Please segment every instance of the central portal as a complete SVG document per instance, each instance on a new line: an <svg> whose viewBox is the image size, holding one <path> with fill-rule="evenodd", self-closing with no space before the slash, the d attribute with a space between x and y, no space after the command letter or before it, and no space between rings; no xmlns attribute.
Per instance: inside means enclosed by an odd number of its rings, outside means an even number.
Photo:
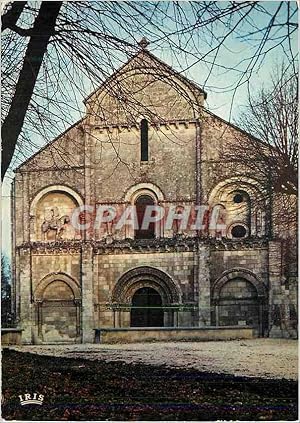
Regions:
<svg viewBox="0 0 300 423"><path fill-rule="evenodd" d="M160 294L154 289L149 287L145 287L137 290L134 294L132 298L132 304L130 320L130 327L164 327L164 313L162 307L162 300Z"/></svg>

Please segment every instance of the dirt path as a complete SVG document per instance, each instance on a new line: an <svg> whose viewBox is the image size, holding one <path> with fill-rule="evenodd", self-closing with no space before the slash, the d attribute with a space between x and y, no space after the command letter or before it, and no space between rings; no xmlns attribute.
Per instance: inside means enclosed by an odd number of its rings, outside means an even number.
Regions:
<svg viewBox="0 0 300 423"><path fill-rule="evenodd" d="M52 345L10 347L18 351L30 352L42 355L50 355L56 357L83 358L91 360L122 361L129 363L136 363L156 365L163 365L173 368L188 368L208 372L224 373L233 375L269 378L277 379L281 378L297 380L298 376L298 344L296 340L274 339L256 339L252 340L207 342L174 342L164 343L104 344Z"/></svg>

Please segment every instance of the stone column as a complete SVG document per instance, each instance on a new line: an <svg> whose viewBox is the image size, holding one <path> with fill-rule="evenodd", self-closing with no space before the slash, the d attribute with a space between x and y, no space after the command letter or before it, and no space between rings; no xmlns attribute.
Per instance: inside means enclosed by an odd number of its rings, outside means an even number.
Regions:
<svg viewBox="0 0 300 423"><path fill-rule="evenodd" d="M210 255L210 247L199 243L198 250L195 254L198 254L197 277L198 289L199 322L199 326L209 326L211 323L211 317L210 294L210 273L209 269Z"/></svg>
<svg viewBox="0 0 300 423"><path fill-rule="evenodd" d="M215 306L215 322L216 326L219 326L219 306L217 303Z"/></svg>
<svg viewBox="0 0 300 423"><path fill-rule="evenodd" d="M23 242L29 242L30 240L30 229L31 231L30 225L29 206L30 202L29 197L29 177L28 173L24 173L26 174L23 174L23 189L22 193L23 201L23 217L22 215L23 221Z"/></svg>
<svg viewBox="0 0 300 423"><path fill-rule="evenodd" d="M129 327L130 327L130 321L131 315L130 308L125 310L124 309L121 313L120 320L120 327L124 328Z"/></svg>
<svg viewBox="0 0 300 423"><path fill-rule="evenodd" d="M20 307L19 311L20 315L20 325L23 330L22 335L22 344L30 344L33 342L32 335L34 330L35 322L31 300L31 253L29 248L21 248L19 251L19 284L20 290L17 294L19 297L19 303Z"/></svg>
<svg viewBox="0 0 300 423"><path fill-rule="evenodd" d="M81 275L82 297L82 311L81 315L82 329L82 343L94 343L94 309L93 286L93 252L92 245L88 243L84 243L82 246L81 259Z"/></svg>
<svg viewBox="0 0 300 423"><path fill-rule="evenodd" d="M281 281L282 277L282 262L281 241L270 241L269 244L269 337L283 337L282 328L282 323L281 319L282 315L282 310L283 302Z"/></svg>

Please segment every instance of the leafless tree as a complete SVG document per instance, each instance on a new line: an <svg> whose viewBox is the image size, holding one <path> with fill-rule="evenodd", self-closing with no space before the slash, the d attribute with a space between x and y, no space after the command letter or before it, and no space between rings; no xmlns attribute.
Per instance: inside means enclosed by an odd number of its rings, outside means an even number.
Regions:
<svg viewBox="0 0 300 423"><path fill-rule="evenodd" d="M272 192L290 195L297 195L298 155L298 79L297 74L287 72L283 65L274 71L270 77L270 84L266 87L261 87L258 91L250 92L248 105L240 116L239 125L255 137L248 136L241 138L234 149L226 153L236 160L246 164L252 174L263 174L267 180L270 174L272 181Z"/></svg>
<svg viewBox="0 0 300 423"><path fill-rule="evenodd" d="M256 175L261 181L265 181L265 191L264 198L271 205L269 226L272 230L272 236L281 238L283 245L283 270L288 281L296 275L297 261L297 229L298 159L298 78L296 74L288 70L281 64L272 73L267 85L249 93L248 105L240 115L238 123L246 132L236 136L236 142L227 147L224 152L224 159L229 163L237 164L242 167L245 175L251 176Z"/></svg>
<svg viewBox="0 0 300 423"><path fill-rule="evenodd" d="M285 50L288 64L293 69L295 56L291 39L297 28L297 2L275 2L270 6L263 2L244 1L236 2L93 2L69 1L65 2L9 2L4 8L2 18L2 115L3 119L2 136L2 179L11 163L18 164L72 123L83 114L81 98L105 81L121 63L138 51L137 40L144 36L150 40L153 48L162 52L171 51L173 56L180 64L181 71L186 72L199 64L205 67L201 84L211 90L235 92L242 85L248 82L254 72L259 69L264 58L274 49ZM222 59L222 50L229 51L231 39L237 39L248 47L246 55L229 64ZM209 81L216 71L235 75L230 86L215 86ZM130 100L127 104L128 111L132 105Z"/></svg>

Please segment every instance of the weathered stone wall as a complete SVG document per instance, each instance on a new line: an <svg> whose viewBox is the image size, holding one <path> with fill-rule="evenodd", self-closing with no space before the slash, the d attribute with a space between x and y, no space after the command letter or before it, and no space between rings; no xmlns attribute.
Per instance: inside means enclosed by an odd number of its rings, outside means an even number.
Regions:
<svg viewBox="0 0 300 423"><path fill-rule="evenodd" d="M58 170L62 172L63 168L66 171L72 169L74 173L75 168L79 168L84 165L84 157L83 153L84 145L84 121L79 121L72 126L36 154L26 161L20 168L23 172L27 171L34 172L40 172L43 170L47 170L51 176L51 172Z"/></svg>
<svg viewBox="0 0 300 423"><path fill-rule="evenodd" d="M284 243L280 240L274 240L269 242L269 317L270 337L297 337L297 289L296 284L291 284L290 288L286 283L286 279L284 275L284 267L285 263L282 259L283 252L282 250Z"/></svg>
<svg viewBox="0 0 300 423"><path fill-rule="evenodd" d="M254 286L248 281L241 279L235 279L225 284L220 293L220 299L218 307L218 320L217 324L222 325L249 325L258 327L259 323L259 313L257 297L257 292Z"/></svg>
<svg viewBox="0 0 300 423"><path fill-rule="evenodd" d="M80 254L71 254L67 252L61 253L45 255L43 254L36 255L32 253L31 276L32 283L32 287L33 293L38 285L40 281L48 275L54 273L59 274L64 273L75 279L76 281L80 282L80 261L81 259Z"/></svg>
<svg viewBox="0 0 300 423"><path fill-rule="evenodd" d="M212 251L211 254L210 267L212 284L221 276L223 272L233 269L240 268L248 270L254 273L258 279L260 279L267 287L268 281L268 251L267 247L255 249L247 249L241 246L240 249L217 251Z"/></svg>
<svg viewBox="0 0 300 423"><path fill-rule="evenodd" d="M136 329L130 329L130 331L126 331L121 329L105 329L100 332L100 343L123 343L142 342L165 341L187 341L191 342L195 341L208 341L242 339L253 339L253 330L248 327L228 327L224 328L216 327L208 327L206 328L187 328L175 330L171 328L153 330L153 329L140 330Z"/></svg>
<svg viewBox="0 0 300 423"><path fill-rule="evenodd" d="M51 283L46 287L43 293L42 322L42 337L44 342L51 342L55 341L57 342L67 340L67 341L76 340L76 307L74 303L74 294L69 286L65 282L58 280Z"/></svg>
<svg viewBox="0 0 300 423"><path fill-rule="evenodd" d="M246 135L243 132L232 126L215 115L204 110L201 116L201 128L202 146L201 157L202 179L202 189L203 201L207 201L209 193L218 183L226 179L236 176L242 177L246 175L249 177L251 173L246 163L228 161L226 152L231 146L236 149L242 139L244 143ZM257 171L252 173L252 177L260 181L261 188L266 182L263 175L260 175Z"/></svg>
<svg viewBox="0 0 300 423"><path fill-rule="evenodd" d="M30 207L34 199L42 189L59 184L71 188L77 193L84 197L85 190L84 185L84 172L83 168L85 160L84 149L84 132L80 123L72 127L42 150L24 163L16 172L14 192L12 194L15 198L15 221L16 245L20 245L24 242L28 242L33 231L33 227L36 223L30 215Z"/></svg>
<svg viewBox="0 0 300 423"><path fill-rule="evenodd" d="M55 254L41 254L31 253L29 248L21 249L17 252L17 311L21 318L22 326L24 330L22 334L22 343L54 342L75 340L76 326L77 311L74 300L75 300L74 293L69 286L66 285L64 281L66 275L81 285L80 276L80 254L61 253ZM43 282L52 275L53 282L48 284ZM78 333L76 340L80 339ZM53 303L52 300L58 300Z"/></svg>
<svg viewBox="0 0 300 423"><path fill-rule="evenodd" d="M21 329L11 328L2 328L1 331L1 344L2 346L9 345L20 345L22 342L22 331Z"/></svg>
<svg viewBox="0 0 300 423"><path fill-rule="evenodd" d="M94 129L91 136L91 164L93 168L91 176L92 192L94 192L94 200L98 202L123 201L127 190L134 185L143 182L153 183L158 186L164 195L164 199L168 201L183 200L195 200L195 135L196 131L194 123L188 124L180 124L161 125L159 129L151 126L149 130L149 162L140 162L140 128L112 128L111 132L105 130L101 133L99 129Z"/></svg>

